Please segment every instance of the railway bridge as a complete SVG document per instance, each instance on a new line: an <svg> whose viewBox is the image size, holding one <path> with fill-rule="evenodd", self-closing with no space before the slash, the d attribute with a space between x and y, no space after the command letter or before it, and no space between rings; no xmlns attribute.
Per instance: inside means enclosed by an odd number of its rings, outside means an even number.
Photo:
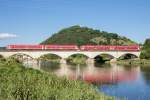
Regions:
<svg viewBox="0 0 150 100"><path fill-rule="evenodd" d="M140 55L140 51L39 51L35 50L34 52L34 50L30 51L26 51L20 50L21 51L16 50L18 51L0 51L0 55L4 57L4 58L8 58L15 55L20 55L21 57L21 55L25 58L27 57L29 59L37 59L44 55L49 54L54 54L60 57L61 59L61 63L65 63L67 58L71 56L72 55L76 54L80 54L84 55L88 57L88 61L86 62L92 63L94 62L94 58L99 55L104 54L105 54L109 55L113 57L112 61L114 61L118 58L124 55L129 54L134 55L138 58Z"/></svg>
<svg viewBox="0 0 150 100"><path fill-rule="evenodd" d="M87 61L89 63L93 63L96 56L103 55L103 54L108 55L112 57L112 62L117 60L116 59L120 57L128 54L136 56L138 59L140 55L140 47L138 46L98 46L86 45L79 47L75 45L8 45L5 50L0 51L0 55L4 57L4 58L8 58L15 55L21 56L24 59L29 59L27 60L34 59L38 59L43 56L49 54L53 54L59 56L61 58L60 63L66 63L66 59L73 55L77 54L81 54L86 56L88 58Z"/></svg>

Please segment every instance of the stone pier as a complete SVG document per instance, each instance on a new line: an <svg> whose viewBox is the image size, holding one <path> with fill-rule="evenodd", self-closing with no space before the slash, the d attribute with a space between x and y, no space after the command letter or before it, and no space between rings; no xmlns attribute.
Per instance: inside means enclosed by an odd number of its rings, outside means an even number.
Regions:
<svg viewBox="0 0 150 100"><path fill-rule="evenodd" d="M92 58L88 58L86 62L88 64L93 64L95 61L96 60Z"/></svg>
<svg viewBox="0 0 150 100"><path fill-rule="evenodd" d="M114 58L110 60L110 63L116 63L117 62L117 58Z"/></svg>
<svg viewBox="0 0 150 100"><path fill-rule="evenodd" d="M60 63L65 64L67 63L66 59L64 58L63 57L60 61Z"/></svg>

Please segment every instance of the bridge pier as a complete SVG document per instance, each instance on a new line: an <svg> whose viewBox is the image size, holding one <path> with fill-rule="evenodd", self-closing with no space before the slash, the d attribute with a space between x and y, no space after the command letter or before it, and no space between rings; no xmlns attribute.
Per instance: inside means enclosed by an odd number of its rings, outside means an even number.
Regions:
<svg viewBox="0 0 150 100"><path fill-rule="evenodd" d="M117 58L114 58L110 60L110 63L116 63L117 62Z"/></svg>
<svg viewBox="0 0 150 100"><path fill-rule="evenodd" d="M65 64L67 63L66 59L64 58L63 57L60 61L60 63Z"/></svg>
<svg viewBox="0 0 150 100"><path fill-rule="evenodd" d="M86 62L88 64L93 64L95 61L95 59L93 58L88 58Z"/></svg>

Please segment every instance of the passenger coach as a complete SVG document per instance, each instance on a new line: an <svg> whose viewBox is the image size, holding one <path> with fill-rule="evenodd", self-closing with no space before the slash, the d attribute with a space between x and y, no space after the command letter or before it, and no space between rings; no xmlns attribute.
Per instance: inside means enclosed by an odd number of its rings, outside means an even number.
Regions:
<svg viewBox="0 0 150 100"><path fill-rule="evenodd" d="M112 46L96 45L83 45L79 47L76 45L8 45L7 48L9 50L74 50L79 51L77 50L86 51L140 51L140 47L139 45L125 46Z"/></svg>

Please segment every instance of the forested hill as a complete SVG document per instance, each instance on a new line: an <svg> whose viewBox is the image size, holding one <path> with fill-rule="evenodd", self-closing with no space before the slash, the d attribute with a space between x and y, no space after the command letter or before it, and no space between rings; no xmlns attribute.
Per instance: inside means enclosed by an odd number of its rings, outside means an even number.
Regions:
<svg viewBox="0 0 150 100"><path fill-rule="evenodd" d="M75 25L77 26L74 26L60 30L59 32L54 34L46 40L41 43L42 44L76 44L80 46L81 45L89 44L98 45L129 45L136 44L135 42L125 37L119 36L119 35L115 33L109 33L104 31L96 30L95 30L91 28L86 27L82 27Z"/></svg>

